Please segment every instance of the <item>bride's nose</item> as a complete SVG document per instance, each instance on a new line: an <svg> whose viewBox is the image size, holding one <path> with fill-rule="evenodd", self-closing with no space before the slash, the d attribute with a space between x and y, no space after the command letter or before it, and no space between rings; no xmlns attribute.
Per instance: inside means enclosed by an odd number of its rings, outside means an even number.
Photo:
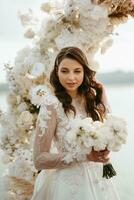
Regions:
<svg viewBox="0 0 134 200"><path fill-rule="evenodd" d="M75 78L75 74L72 72L70 72L68 76L68 80L74 80Z"/></svg>

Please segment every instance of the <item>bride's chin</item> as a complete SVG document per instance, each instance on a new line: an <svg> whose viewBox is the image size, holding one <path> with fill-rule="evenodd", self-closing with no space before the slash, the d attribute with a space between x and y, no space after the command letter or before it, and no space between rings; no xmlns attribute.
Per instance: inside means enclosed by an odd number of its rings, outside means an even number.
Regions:
<svg viewBox="0 0 134 200"><path fill-rule="evenodd" d="M67 88L65 89L69 92L76 92L77 90L77 88Z"/></svg>

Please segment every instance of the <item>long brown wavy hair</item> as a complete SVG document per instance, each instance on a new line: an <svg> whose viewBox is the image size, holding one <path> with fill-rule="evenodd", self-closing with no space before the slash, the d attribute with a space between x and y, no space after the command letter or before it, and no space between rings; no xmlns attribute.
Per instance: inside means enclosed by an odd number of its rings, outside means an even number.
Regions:
<svg viewBox="0 0 134 200"><path fill-rule="evenodd" d="M78 94L79 94L85 97L85 109L87 113L94 121L98 120L103 121L105 111L105 107L102 101L101 102L102 92L102 88L98 86L98 85L93 79L96 73L96 72L90 69L88 65L88 61L85 55L79 48L75 47L65 47L59 52L55 60L54 67L51 73L50 78L50 82L54 89L55 94L56 96L62 104L65 112L67 114L71 109L76 115L76 112L74 106L70 103L72 103L72 99L70 95L67 93L65 89L61 84L58 77L58 67L62 60L66 58L74 59L82 65L84 70L84 76L82 84L79 86L78 90Z"/></svg>

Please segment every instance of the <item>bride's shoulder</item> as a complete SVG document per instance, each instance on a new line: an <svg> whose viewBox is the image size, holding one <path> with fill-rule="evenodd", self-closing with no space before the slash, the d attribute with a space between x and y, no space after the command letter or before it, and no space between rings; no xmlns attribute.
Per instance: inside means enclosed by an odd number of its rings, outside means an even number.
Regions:
<svg viewBox="0 0 134 200"><path fill-rule="evenodd" d="M49 90L46 90L44 95L42 99L41 106L45 105L43 106L52 105L58 106L59 102L60 103L58 99L55 95L54 92L48 89Z"/></svg>

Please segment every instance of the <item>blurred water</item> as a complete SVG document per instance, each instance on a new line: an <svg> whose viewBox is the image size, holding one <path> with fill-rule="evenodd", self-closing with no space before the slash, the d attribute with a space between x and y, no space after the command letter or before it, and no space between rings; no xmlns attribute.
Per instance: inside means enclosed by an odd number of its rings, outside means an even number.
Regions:
<svg viewBox="0 0 134 200"><path fill-rule="evenodd" d="M127 144L122 147L121 151L117 153L113 153L112 157L113 163L116 169L117 169L118 177L117 175L118 185L121 196L121 200L133 200L134 198L134 172L133 174L134 164L133 154L134 150L134 133L133 135L134 126L134 84L133 86L109 87L106 88L108 96L109 101L112 109L112 112L118 115L123 117L127 120L128 126L128 137Z"/></svg>
<svg viewBox="0 0 134 200"><path fill-rule="evenodd" d="M118 87L114 86L106 87L107 94L112 110L113 113L120 116L124 117L127 120L128 124L128 134L129 132L127 144L123 146L122 150L120 152L111 154L111 159L115 169L116 169L118 175L115 179L117 188L118 188L121 198L121 200L133 200L134 198L134 172L133 174L134 164L133 154L134 148L134 136L133 132L134 128L134 122L133 124L134 118L134 86L124 86ZM0 107L4 110L6 110L6 94L4 93L0 95ZM0 168L0 174L2 174L2 169L4 168L1 163Z"/></svg>

